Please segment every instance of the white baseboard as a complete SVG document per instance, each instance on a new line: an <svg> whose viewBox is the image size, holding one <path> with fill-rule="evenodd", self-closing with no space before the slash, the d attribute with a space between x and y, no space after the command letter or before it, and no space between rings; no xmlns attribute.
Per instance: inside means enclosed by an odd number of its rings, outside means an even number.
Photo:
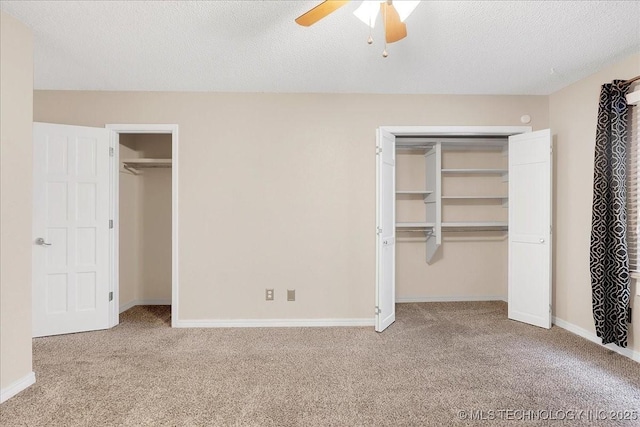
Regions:
<svg viewBox="0 0 640 427"><path fill-rule="evenodd" d="M124 304L120 304L119 307L119 313L122 313L133 307L137 305L137 301L135 300L133 300Z"/></svg>
<svg viewBox="0 0 640 427"><path fill-rule="evenodd" d="M252 327L333 327L344 326L348 327L365 326L374 326L375 318L340 318L338 319L235 319L203 320L179 320L174 322L172 326L178 328L216 328L235 327L239 328Z"/></svg>
<svg viewBox="0 0 640 427"><path fill-rule="evenodd" d="M0 390L0 403L2 403L34 384L36 380L34 371L30 373L6 387Z"/></svg>
<svg viewBox="0 0 640 427"><path fill-rule="evenodd" d="M552 321L555 325L590 341L600 345L608 349L616 352L637 362L640 362L640 352L627 348L622 348L612 344L603 345L601 339L596 334L592 332L570 323L562 319L553 316Z"/></svg>
<svg viewBox="0 0 640 427"><path fill-rule="evenodd" d="M122 313L127 310L135 306L142 305L171 305L172 303L171 299L141 299L139 300L133 300L129 302L124 304L120 304L119 313Z"/></svg>
<svg viewBox="0 0 640 427"><path fill-rule="evenodd" d="M438 296L436 297L402 297L396 298L396 303L410 303L433 302L467 302L490 301L502 301L507 302L507 296Z"/></svg>

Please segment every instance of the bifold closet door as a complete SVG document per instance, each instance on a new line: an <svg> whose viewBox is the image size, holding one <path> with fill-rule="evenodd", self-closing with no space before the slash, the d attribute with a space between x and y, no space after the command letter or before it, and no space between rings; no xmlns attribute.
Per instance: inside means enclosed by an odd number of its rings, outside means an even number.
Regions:
<svg viewBox="0 0 640 427"><path fill-rule="evenodd" d="M376 157L377 163L377 183L376 248L376 297L375 320L375 330L381 332L395 321L395 159L396 155L395 148L395 135L378 128Z"/></svg>
<svg viewBox="0 0 640 427"><path fill-rule="evenodd" d="M552 282L551 269L552 255L551 232L552 197L552 148L551 133L549 129L540 131L511 136L509 140L509 239L508 282L508 318L544 328L551 328L551 286Z"/></svg>
<svg viewBox="0 0 640 427"><path fill-rule="evenodd" d="M109 262L110 156L109 151L110 133L108 129L40 123L34 123L33 129L34 147L34 185L32 295L33 336L44 336L109 328L110 303Z"/></svg>

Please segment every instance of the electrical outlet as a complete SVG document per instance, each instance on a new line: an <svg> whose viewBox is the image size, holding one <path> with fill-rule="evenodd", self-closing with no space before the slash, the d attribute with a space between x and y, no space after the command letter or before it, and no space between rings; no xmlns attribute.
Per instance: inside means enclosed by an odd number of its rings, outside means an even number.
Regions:
<svg viewBox="0 0 640 427"><path fill-rule="evenodd" d="M287 290L287 301L295 301L295 289L293 290Z"/></svg>
<svg viewBox="0 0 640 427"><path fill-rule="evenodd" d="M266 289L265 295L265 299L268 301L273 301L274 299L274 289Z"/></svg>

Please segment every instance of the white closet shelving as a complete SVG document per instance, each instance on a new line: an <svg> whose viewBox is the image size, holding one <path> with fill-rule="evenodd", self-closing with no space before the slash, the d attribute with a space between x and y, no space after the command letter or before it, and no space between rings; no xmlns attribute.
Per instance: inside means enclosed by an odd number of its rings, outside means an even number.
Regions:
<svg viewBox="0 0 640 427"><path fill-rule="evenodd" d="M480 195L476 196L441 196L442 199L484 199L495 200L508 199L508 196L504 195Z"/></svg>
<svg viewBox="0 0 640 427"><path fill-rule="evenodd" d="M442 194L442 199L446 201L448 205L465 204L464 209L470 209L486 207L499 201L504 209L508 206L508 194L496 194L494 187L499 186L508 181L508 169L491 167L477 167L454 168L448 167L441 170L443 179L451 179L458 178L469 182L465 187L474 188L476 180L480 179L489 180L492 191L479 195L477 190L472 191L477 194ZM442 226L445 231L508 231L508 221L490 220L454 221L444 217ZM497 160L501 164L501 158L506 160L507 150L507 139L485 147L481 142L477 145L470 144L464 148L467 156L474 153L492 151L499 157L492 159L492 163ZM448 152L455 157L462 152ZM497 217L504 215L500 213ZM467 206L468 202L472 204Z"/></svg>
<svg viewBox="0 0 640 427"><path fill-rule="evenodd" d="M396 228L433 228L436 224L432 222L399 222L397 223L396 224Z"/></svg>
<svg viewBox="0 0 640 427"><path fill-rule="evenodd" d="M499 169L477 168L462 168L452 169L448 168L441 171L443 175L454 176L463 176L467 175L484 176L498 175L501 176L503 183L508 181L508 169Z"/></svg>
<svg viewBox="0 0 640 427"><path fill-rule="evenodd" d="M441 206L442 202L441 193L441 144L437 142L426 146L414 147L410 146L406 147L401 145L397 146L397 150L411 150L411 152L424 157L425 174L424 181L425 190L400 190L396 191L396 197L418 195L422 197L425 207L425 221L396 222L396 227L399 232L424 232L426 239L426 257L428 262L432 259L441 244L442 235Z"/></svg>
<svg viewBox="0 0 640 427"><path fill-rule="evenodd" d="M509 171L505 169L463 169L457 168L459 169L442 169L442 174L498 174L500 175L505 174Z"/></svg>
<svg viewBox="0 0 640 427"><path fill-rule="evenodd" d="M426 202L428 197L433 193L432 191L424 190L399 190L401 191L396 191L396 196L399 197L414 198L412 197L418 196L422 197L425 202Z"/></svg>
<svg viewBox="0 0 640 427"><path fill-rule="evenodd" d="M397 193L395 194L411 194L428 195L432 193L432 191L420 190L400 190L395 192Z"/></svg>
<svg viewBox="0 0 640 427"><path fill-rule="evenodd" d="M471 221L469 222L443 222L442 225L443 228L464 228L493 229L502 229L506 230L508 226L508 221L477 221L473 222Z"/></svg>
<svg viewBox="0 0 640 427"><path fill-rule="evenodd" d="M139 173L139 170L145 168L168 168L172 167L172 159L143 158L135 158L131 159L121 159L124 168L135 174Z"/></svg>
<svg viewBox="0 0 640 427"><path fill-rule="evenodd" d="M425 155L425 190L396 190L396 199L422 196L425 206L425 221L396 222L397 231L402 233L415 232L423 232L426 238L426 259L429 264L442 243L442 232L459 231L508 231L508 222L499 220L505 214L500 214L495 218L479 218L467 221L443 218L443 204L451 208L467 210L465 217L474 217L468 213L470 209L488 207L493 208L498 202L505 209L508 205L508 194L496 194L496 190L482 194L443 194L443 182L448 179L470 180L468 184L462 185L463 189L473 189L471 193L481 193L475 186L474 179L482 179L491 183L492 188L508 181L508 169L488 167L482 168L468 167L442 168L443 153L452 151L469 153L476 150L484 152L491 151L506 158L507 140L475 140L460 138L454 140L438 139L434 138L426 141L411 141L405 146L402 141L397 141L397 150L403 150L405 154Z"/></svg>
<svg viewBox="0 0 640 427"><path fill-rule="evenodd" d="M428 264L435 255L442 242L442 177L441 173L442 165L442 146L440 142L436 142L430 150L425 155L426 167L425 174L426 188L433 192L425 199L426 209L426 216L427 222L433 222L433 226L426 235L426 260Z"/></svg>

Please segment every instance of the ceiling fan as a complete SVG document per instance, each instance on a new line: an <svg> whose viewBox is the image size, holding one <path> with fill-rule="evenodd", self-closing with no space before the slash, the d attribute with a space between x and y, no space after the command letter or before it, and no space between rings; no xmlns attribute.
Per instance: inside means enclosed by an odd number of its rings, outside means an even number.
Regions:
<svg viewBox="0 0 640 427"><path fill-rule="evenodd" d="M415 8L420 1L394 0L365 0L361 4L353 13L372 29L375 25L378 13L382 14L386 43L394 43L406 37L407 33L406 25L404 21ZM310 26L348 3L349 0L326 0L300 16L295 20L299 25L306 26ZM371 34L367 43L371 44L373 41ZM386 49L382 56L386 56Z"/></svg>

